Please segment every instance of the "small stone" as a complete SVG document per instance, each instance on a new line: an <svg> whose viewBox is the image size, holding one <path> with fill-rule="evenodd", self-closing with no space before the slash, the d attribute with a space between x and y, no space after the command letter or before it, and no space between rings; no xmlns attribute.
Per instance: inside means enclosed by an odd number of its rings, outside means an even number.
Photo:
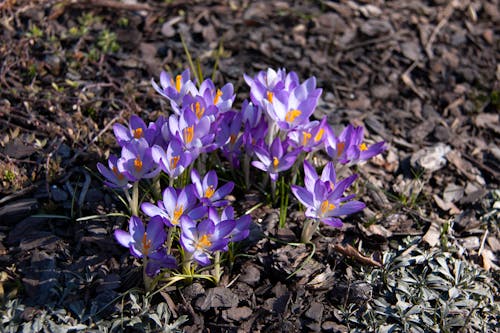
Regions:
<svg viewBox="0 0 500 333"><path fill-rule="evenodd" d="M248 284L248 285L253 286L257 284L260 280L260 272L258 268L255 265L251 264L246 264L242 269L243 272L239 279L239 280Z"/></svg>
<svg viewBox="0 0 500 333"><path fill-rule="evenodd" d="M478 237L472 236L470 237L464 238L459 241L461 242L463 247L469 250L476 249L478 249L480 245L480 241Z"/></svg>
<svg viewBox="0 0 500 333"><path fill-rule="evenodd" d="M216 287L208 290L207 294L197 299L195 306L198 310L205 311L210 309L225 308L229 308L236 307L239 301L238 296L229 289L224 287Z"/></svg>
<svg viewBox="0 0 500 333"><path fill-rule="evenodd" d="M229 321L241 321L249 318L252 314L252 310L248 307L246 306L242 306L244 307L229 308L231 309L225 310L223 311L222 316Z"/></svg>
<svg viewBox="0 0 500 333"><path fill-rule="evenodd" d="M324 307L321 303L316 302L312 302L310 308L305 312L305 317L312 320L317 323L321 323Z"/></svg>

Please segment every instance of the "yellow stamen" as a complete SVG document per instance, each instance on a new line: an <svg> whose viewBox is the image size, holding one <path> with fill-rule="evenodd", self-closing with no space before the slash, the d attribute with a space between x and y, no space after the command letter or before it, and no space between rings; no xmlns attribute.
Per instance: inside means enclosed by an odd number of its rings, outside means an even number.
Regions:
<svg viewBox="0 0 500 333"><path fill-rule="evenodd" d="M187 144L191 143L194 137L194 125L187 127L183 129L183 137L186 144Z"/></svg>
<svg viewBox="0 0 500 333"><path fill-rule="evenodd" d="M309 140L311 139L312 135L311 133L304 131L303 132L303 146L306 146Z"/></svg>
<svg viewBox="0 0 500 333"><path fill-rule="evenodd" d="M314 139L316 141L314 142L319 142L322 138L324 133L324 129L322 128L320 128L317 133Z"/></svg>
<svg viewBox="0 0 500 333"><path fill-rule="evenodd" d="M138 128L133 130L133 135L135 139L140 139L142 137L143 133L143 132L142 128Z"/></svg>
<svg viewBox="0 0 500 333"><path fill-rule="evenodd" d="M216 94L214 98L213 103L214 105L218 103L219 99L223 94L221 90L219 89L217 89Z"/></svg>
<svg viewBox="0 0 500 333"><path fill-rule="evenodd" d="M279 159L276 157L274 157L273 160L273 166L276 170L278 167L279 163Z"/></svg>
<svg viewBox="0 0 500 333"><path fill-rule="evenodd" d="M182 77L181 75L177 75L176 78L175 83L175 87L178 93L179 92L180 92L182 84Z"/></svg>
<svg viewBox="0 0 500 333"><path fill-rule="evenodd" d="M336 144L337 152L337 157L338 157L343 153L345 146L345 142L340 142Z"/></svg>
<svg viewBox="0 0 500 333"><path fill-rule="evenodd" d="M176 168L180 159L180 156L173 156L170 160L170 169L172 169L172 170Z"/></svg>
<svg viewBox="0 0 500 333"><path fill-rule="evenodd" d="M212 185L211 185L206 189L205 193L205 197L209 199L212 197L215 192L214 186Z"/></svg>
<svg viewBox="0 0 500 333"><path fill-rule="evenodd" d="M134 167L137 172L140 172L141 171L143 166L143 162L141 160L139 156L138 155L134 161Z"/></svg>
<svg viewBox="0 0 500 333"><path fill-rule="evenodd" d="M285 120L289 123L290 123L294 122L297 117L300 116L302 112L301 111L297 109L293 109L293 110L288 111L285 116Z"/></svg>
<svg viewBox="0 0 500 333"><path fill-rule="evenodd" d="M147 233L145 232L142 239L142 245L144 253L142 254L147 255L148 255L150 249L152 244L152 240L148 239L147 238Z"/></svg>
<svg viewBox="0 0 500 333"><path fill-rule="evenodd" d="M209 240L209 236L205 234L206 235L201 236L196 245L196 248L199 249L210 247L212 244L213 243Z"/></svg>
<svg viewBox="0 0 500 333"><path fill-rule="evenodd" d="M118 180L122 180L124 177L124 175L118 171L117 167L115 165L112 169L113 173L115 174L118 179Z"/></svg>
<svg viewBox="0 0 500 333"><path fill-rule="evenodd" d="M174 209L174 214L173 218L171 222L174 226L175 225L179 224L180 217L182 216L183 212L183 205L179 206L176 206L175 211Z"/></svg>
<svg viewBox="0 0 500 333"><path fill-rule="evenodd" d="M336 208L336 206L328 201L329 200L324 200L321 204L320 208L321 212L321 215L325 215L324 214L331 211Z"/></svg>
<svg viewBox="0 0 500 333"><path fill-rule="evenodd" d="M201 107L199 102L196 102L195 107L195 113L198 119L201 119L204 114L205 110L206 109Z"/></svg>
<svg viewBox="0 0 500 333"><path fill-rule="evenodd" d="M273 102L273 92L269 91L266 93L267 100L271 103Z"/></svg>
<svg viewBox="0 0 500 333"><path fill-rule="evenodd" d="M362 151L364 151L368 149L366 144L365 143L361 143L359 146L359 149Z"/></svg>

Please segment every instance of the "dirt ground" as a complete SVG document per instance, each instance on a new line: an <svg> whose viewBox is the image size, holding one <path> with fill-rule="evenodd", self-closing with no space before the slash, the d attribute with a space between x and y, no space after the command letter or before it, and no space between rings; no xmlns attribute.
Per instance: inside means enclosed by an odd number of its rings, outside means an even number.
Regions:
<svg viewBox="0 0 500 333"><path fill-rule="evenodd" d="M454 258L467 261L493 281L494 302L498 304L499 235L500 123L500 4L498 0L426 1L251 1L247 0L195 1L135 1L99 0L25 1L7 0L0 2L0 290L4 315L2 324L6 331L35 331L43 315L61 329L99 331L124 311L123 293L142 286L133 258L111 236L127 220L121 217L84 218L126 210L99 178L95 163L105 161L109 152L119 151L110 126L115 122L126 123L132 113L150 121L169 113L169 104L151 88L151 78L158 80L161 70L178 73L189 66L181 36L206 77L213 76L217 85L232 82L237 93L237 107L249 93L242 74L252 75L269 67L297 72L302 81L313 75L324 92L314 117L325 118L338 129L349 123L364 126L370 141L386 140L389 148L383 155L360 167L359 195L368 208L349 218L341 230L324 227L315 239L315 256L291 278L312 250L307 246L293 246L304 218L296 201L291 200L287 228L277 229L278 210L267 205L252 212L254 231L241 250L243 254L226 271L219 288L199 280L190 286L171 286L149 300L151 307L167 303L171 321L185 314L189 319L181 327L186 332L233 332L372 331L365 323L346 320L346 307L361 311L368 301L384 296L379 282L366 282L367 273L384 265L384 255L409 247L452 252ZM236 207L241 213L260 201L258 192L238 193ZM142 331L131 324L124 331Z"/></svg>

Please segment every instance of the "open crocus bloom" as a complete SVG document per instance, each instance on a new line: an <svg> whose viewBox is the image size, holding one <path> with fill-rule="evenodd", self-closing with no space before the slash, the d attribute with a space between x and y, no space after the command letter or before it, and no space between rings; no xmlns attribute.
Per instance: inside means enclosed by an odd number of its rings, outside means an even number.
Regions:
<svg viewBox="0 0 500 333"><path fill-rule="evenodd" d="M176 258L166 254L163 244L166 239L166 235L163 222L158 218L151 219L146 228L140 218L136 216L132 216L129 221L129 232L122 230L115 230L114 235L117 241L123 246L129 248L132 255L138 258L148 258L148 266L146 266L146 273L151 276L156 275L161 268L176 268Z"/></svg>
<svg viewBox="0 0 500 333"><path fill-rule="evenodd" d="M284 145L277 136L272 143L270 148L268 150L262 146L255 146L254 149L255 154L260 161L253 161L252 164L255 167L261 170L265 171L269 173L272 180L276 181L278 176L278 172L285 171L292 167L297 157L301 150L296 149L288 153L285 153Z"/></svg>
<svg viewBox="0 0 500 333"><path fill-rule="evenodd" d="M184 250L192 254L193 259L199 264L203 266L210 264L210 254L216 251L223 250L227 245L229 241L227 237L234 228L235 226L235 221L231 220L222 221L216 225L211 219L206 219L198 223L198 224L187 216L182 218L181 223L181 230L180 243Z"/></svg>
<svg viewBox="0 0 500 333"><path fill-rule="evenodd" d="M333 169L333 164L328 164L323 171L321 179L309 164L304 162L305 177L304 181L306 188L294 185L290 186L295 197L306 207L306 216L312 218L317 219L326 224L336 227L342 227L341 216L352 214L365 208L365 204L359 201L352 200L353 195L344 196L345 191L356 179L357 175L351 176L337 183L335 177L335 173Z"/></svg>
<svg viewBox="0 0 500 333"><path fill-rule="evenodd" d="M345 164L349 164L351 165L365 161L372 157L381 153L386 149L384 141L382 141L369 146L363 141L364 137L364 132L363 127L355 127L349 124L341 133L338 137L334 135L333 131L329 128L327 131L326 150L329 156L335 161Z"/></svg>
<svg viewBox="0 0 500 333"><path fill-rule="evenodd" d="M119 171L117 165L118 158L114 155L110 155L108 162L109 169L104 166L104 165L100 163L96 164L99 171L105 178L105 184L112 188L118 188L127 189L131 187L128 179L124 175L124 174Z"/></svg>
<svg viewBox="0 0 500 333"><path fill-rule="evenodd" d="M181 104L184 96L188 94L195 96L197 93L196 85L191 81L190 76L190 72L187 68L183 73L174 77L164 71L160 75L160 87L153 79L151 82L155 90L163 96L171 101L172 106L175 106L174 109L178 108Z"/></svg>
<svg viewBox="0 0 500 333"><path fill-rule="evenodd" d="M191 178L193 183L195 187L195 194L202 203L207 206L212 206L217 207L224 206L228 204L227 200L224 200L224 197L229 194L233 190L234 186L234 182L229 182L217 189L218 183L218 178L216 172L212 170L207 173L202 180L199 174L195 168L191 172Z"/></svg>
<svg viewBox="0 0 500 333"><path fill-rule="evenodd" d="M206 207L201 206L197 206L197 200L194 191L194 185L190 184L183 189L179 191L172 187L167 187L163 193L163 200L159 200L157 205L146 202L141 205L142 211L147 215L152 217L156 216L160 216L166 225L172 227L179 226L180 221L182 216L189 216L194 219L200 219L206 212Z"/></svg>
<svg viewBox="0 0 500 333"><path fill-rule="evenodd" d="M130 142L122 148L121 158L117 162L118 171L120 172L131 181L137 181L144 178L151 178L157 175L160 171L152 156L152 151L145 139L138 139Z"/></svg>

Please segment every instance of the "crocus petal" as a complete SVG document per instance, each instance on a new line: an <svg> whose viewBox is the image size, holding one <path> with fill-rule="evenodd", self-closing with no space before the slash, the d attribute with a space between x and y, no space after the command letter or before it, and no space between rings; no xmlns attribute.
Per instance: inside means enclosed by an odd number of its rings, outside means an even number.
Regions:
<svg viewBox="0 0 500 333"><path fill-rule="evenodd" d="M159 216L166 218L168 217L165 211L164 211L157 206L151 203L147 202L141 204L141 209L144 213L145 214L150 217Z"/></svg>
<svg viewBox="0 0 500 333"><path fill-rule="evenodd" d="M343 223L341 219L333 217L329 217L331 218L327 218L321 219L322 222L333 227L340 228L343 226Z"/></svg>
<svg viewBox="0 0 500 333"><path fill-rule="evenodd" d="M118 143L122 146L126 144L127 142L131 140L131 137L130 132L128 128L120 124L114 124L113 127L113 131Z"/></svg>
<svg viewBox="0 0 500 333"><path fill-rule="evenodd" d="M132 236L128 232L121 230L115 230L114 233L115 238L118 242L121 245L128 248L133 241L133 240Z"/></svg>
<svg viewBox="0 0 500 333"><path fill-rule="evenodd" d="M310 192L306 189L302 187L294 185L292 185L291 188L292 192L295 196L304 206L309 207L313 206L314 204L313 196L311 192Z"/></svg>
<svg viewBox="0 0 500 333"><path fill-rule="evenodd" d="M340 216L352 214L362 210L367 206L362 202L358 201L350 201L333 210L331 213L336 216Z"/></svg>
<svg viewBox="0 0 500 333"><path fill-rule="evenodd" d="M234 187L234 182L228 182L217 190L216 190L211 199L213 200L211 201L216 201L222 199L227 195L232 192L232 191Z"/></svg>
<svg viewBox="0 0 500 333"><path fill-rule="evenodd" d="M153 217L149 222L147 226L147 236L150 241L151 239L151 249L155 250L159 248L165 242L166 238L166 234L164 228L165 226L161 217Z"/></svg>

